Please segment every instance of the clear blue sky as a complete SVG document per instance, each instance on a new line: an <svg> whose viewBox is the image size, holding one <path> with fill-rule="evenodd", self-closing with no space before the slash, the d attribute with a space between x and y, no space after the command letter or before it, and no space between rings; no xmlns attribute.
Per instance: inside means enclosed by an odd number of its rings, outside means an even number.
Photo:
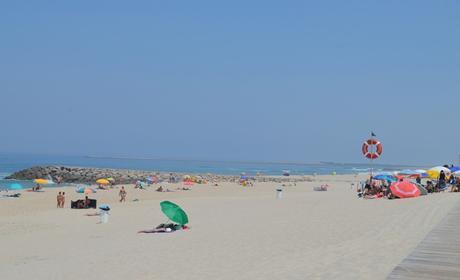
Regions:
<svg viewBox="0 0 460 280"><path fill-rule="evenodd" d="M373 129L385 145L381 163L427 164L457 161L460 153L460 68L460 1L226 1L113 1L1 1L0 6L0 81L1 119L0 152L150 156L234 160L275 160L309 162L318 161L365 162L360 153L360 145Z"/></svg>

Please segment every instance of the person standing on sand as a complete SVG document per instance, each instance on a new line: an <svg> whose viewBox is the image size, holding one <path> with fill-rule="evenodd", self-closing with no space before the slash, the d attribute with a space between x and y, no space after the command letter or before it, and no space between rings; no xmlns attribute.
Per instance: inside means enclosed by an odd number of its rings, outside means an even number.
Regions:
<svg viewBox="0 0 460 280"><path fill-rule="evenodd" d="M62 197L61 192L59 192L56 198L57 198L57 208L60 208L61 207L61 203Z"/></svg>
<svg viewBox="0 0 460 280"><path fill-rule="evenodd" d="M61 201L61 208L64 208L65 202L65 192L62 192Z"/></svg>
<svg viewBox="0 0 460 280"><path fill-rule="evenodd" d="M444 189L446 182L446 175L444 171L442 169L441 171L438 178L438 189Z"/></svg>
<svg viewBox="0 0 460 280"><path fill-rule="evenodd" d="M120 200L120 202L124 202L126 201L126 197L127 193L124 187L125 186L122 186L119 192Z"/></svg>

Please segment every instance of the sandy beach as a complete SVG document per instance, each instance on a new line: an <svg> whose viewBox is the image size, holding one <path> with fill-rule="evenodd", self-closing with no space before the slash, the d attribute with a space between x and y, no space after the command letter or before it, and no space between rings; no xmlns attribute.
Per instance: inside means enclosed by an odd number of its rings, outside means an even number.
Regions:
<svg viewBox="0 0 460 280"><path fill-rule="evenodd" d="M258 183L252 188L242 187L234 183L222 183L217 187L210 185L195 185L192 190L161 193L155 192L153 187L146 190L134 189L132 185L126 186L128 194L126 203L118 203L118 188L89 195L100 203L109 203L112 208L108 224L98 224L99 218L84 216L96 210L70 210L70 200L82 199L84 194L77 194L72 187L48 188L42 193L23 192L21 199L0 199L0 269L3 279L385 279L391 271L460 200L458 193L440 193L411 199L389 200L359 200L351 183L363 179L352 175L332 176L317 176L314 182L303 182L293 186L285 186L282 199L276 199L277 183ZM191 229L167 234L138 234L137 230L150 229L166 220L159 208L159 201L170 200L182 206L189 215ZM66 209L56 209L56 193L66 191ZM312 188L326 183L331 186L327 192L314 192ZM180 185L170 184L172 190Z"/></svg>

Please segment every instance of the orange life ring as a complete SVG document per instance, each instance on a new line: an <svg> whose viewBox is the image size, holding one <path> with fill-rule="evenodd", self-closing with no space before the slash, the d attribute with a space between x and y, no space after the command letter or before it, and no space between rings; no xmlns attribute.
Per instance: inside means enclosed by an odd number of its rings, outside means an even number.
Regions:
<svg viewBox="0 0 460 280"><path fill-rule="evenodd" d="M381 142L375 139L369 139L363 143L362 148L362 152L364 156L370 159L376 159L382 154L383 150ZM375 145L376 147L376 151L374 152L369 152L369 147Z"/></svg>

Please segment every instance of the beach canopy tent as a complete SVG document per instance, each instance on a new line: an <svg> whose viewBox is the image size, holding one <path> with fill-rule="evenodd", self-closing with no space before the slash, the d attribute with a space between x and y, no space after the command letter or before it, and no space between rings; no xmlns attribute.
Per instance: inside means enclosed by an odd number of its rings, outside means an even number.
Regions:
<svg viewBox="0 0 460 280"><path fill-rule="evenodd" d="M13 183L9 185L9 189L12 190L19 190L23 189L23 186L21 184L17 183Z"/></svg>
<svg viewBox="0 0 460 280"><path fill-rule="evenodd" d="M106 185L110 184L110 181L106 179L100 179L96 180L96 183L102 185Z"/></svg>
<svg viewBox="0 0 460 280"><path fill-rule="evenodd" d="M186 225L189 222L188 217L184 210L181 207L174 203L169 201L162 201L160 204L161 209L164 214L168 217L168 219L182 226Z"/></svg>
<svg viewBox="0 0 460 280"><path fill-rule="evenodd" d="M409 181L405 180L395 182L391 184L390 189L391 191L396 197L403 198L417 197L421 195L421 192L417 186Z"/></svg>
<svg viewBox="0 0 460 280"><path fill-rule="evenodd" d="M41 185L44 185L52 183L48 180L40 178L37 179L36 180L35 178L34 183Z"/></svg>
<svg viewBox="0 0 460 280"><path fill-rule="evenodd" d="M432 168L427 171L428 177L431 179L438 179L441 172L441 171L445 171L444 172L446 176L450 175L451 171L447 168L442 166L437 166Z"/></svg>

